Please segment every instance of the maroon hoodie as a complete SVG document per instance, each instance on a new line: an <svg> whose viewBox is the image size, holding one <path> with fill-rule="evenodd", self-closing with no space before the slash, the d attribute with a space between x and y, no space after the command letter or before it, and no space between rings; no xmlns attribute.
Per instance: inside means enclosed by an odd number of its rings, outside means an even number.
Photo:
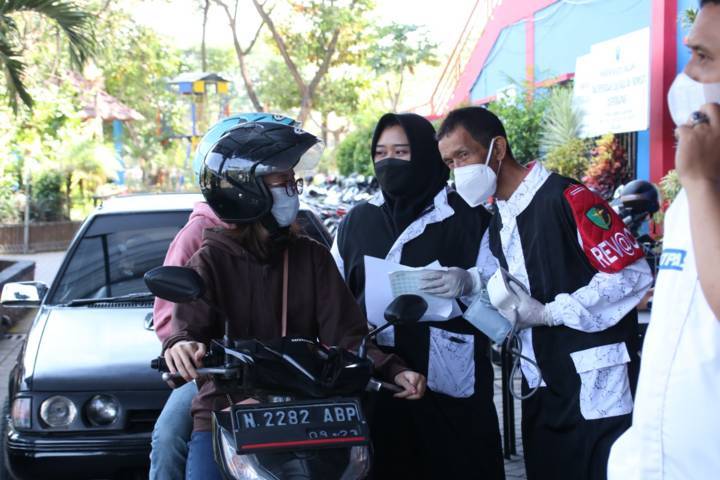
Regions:
<svg viewBox="0 0 720 480"><path fill-rule="evenodd" d="M196 270L206 284L206 300L222 309L231 321L231 335L242 338L252 338L265 341L281 337L283 258L273 262L261 262L246 251L227 230L205 230L201 249L190 259L188 265ZM356 348L367 331L367 322L357 303L343 280L328 250L318 243L306 237L294 237L288 246L289 258L287 316L287 335L309 338L318 338L323 344ZM163 342L163 351L180 341L193 340L208 344L210 340L223 337L224 323L202 301L175 305L172 320L172 334ZM213 382L201 378L197 380L200 391L193 401L194 431L207 431L211 429L210 413L214 408L229 406L227 395L219 394ZM407 368L397 356L384 354L371 344L368 350L379 374L389 380Z"/></svg>
<svg viewBox="0 0 720 480"><path fill-rule="evenodd" d="M187 223L177 234L169 246L163 265L168 266L184 266L196 251L202 246L202 233L204 229L218 227L228 228L227 224L222 222L206 202L198 202L194 206ZM160 340L164 341L171 333L170 321L174 304L166 300L156 297L153 312L153 322L156 333Z"/></svg>

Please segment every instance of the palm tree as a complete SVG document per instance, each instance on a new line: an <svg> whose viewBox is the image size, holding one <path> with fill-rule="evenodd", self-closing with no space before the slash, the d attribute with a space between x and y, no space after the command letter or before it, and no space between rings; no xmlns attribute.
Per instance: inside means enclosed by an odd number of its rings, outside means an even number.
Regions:
<svg viewBox="0 0 720 480"><path fill-rule="evenodd" d="M33 100L26 87L24 81L25 65L21 57L22 53L19 43L20 31L13 15L27 12L39 14L54 23L67 39L71 61L74 66L81 67L95 52L95 42L92 30L93 14L83 10L71 0L0 0L0 66L5 76L8 101L14 112L18 111L18 97L27 108L32 108Z"/></svg>

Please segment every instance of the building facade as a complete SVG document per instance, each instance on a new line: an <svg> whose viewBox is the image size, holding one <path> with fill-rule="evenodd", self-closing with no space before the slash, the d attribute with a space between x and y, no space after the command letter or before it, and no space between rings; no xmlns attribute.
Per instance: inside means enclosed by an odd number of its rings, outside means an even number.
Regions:
<svg viewBox="0 0 720 480"><path fill-rule="evenodd" d="M577 58L586 55L598 45L640 30L649 29L649 48L644 46L648 53L647 96L647 120L643 128L631 133L630 154L633 158L636 177L657 182L674 165L673 134L674 126L668 112L666 94L676 75L689 59L689 53L683 42L689 30L681 21L682 13L688 8L697 8L698 0L480 0L476 8L485 10L480 32L454 76L444 73L441 81L452 86L440 101L431 102L434 115L441 115L456 106L467 103L482 104L489 102L514 82L543 87L574 78Z"/></svg>

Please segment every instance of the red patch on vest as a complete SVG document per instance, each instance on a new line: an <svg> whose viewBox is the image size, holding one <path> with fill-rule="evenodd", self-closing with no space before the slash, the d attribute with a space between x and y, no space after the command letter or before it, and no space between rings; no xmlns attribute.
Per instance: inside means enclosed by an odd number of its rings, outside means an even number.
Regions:
<svg viewBox="0 0 720 480"><path fill-rule="evenodd" d="M606 201L583 185L571 185L564 192L565 198L572 210L586 257L598 271L609 273L615 273L643 258L645 254L635 238L625 226L622 220Z"/></svg>

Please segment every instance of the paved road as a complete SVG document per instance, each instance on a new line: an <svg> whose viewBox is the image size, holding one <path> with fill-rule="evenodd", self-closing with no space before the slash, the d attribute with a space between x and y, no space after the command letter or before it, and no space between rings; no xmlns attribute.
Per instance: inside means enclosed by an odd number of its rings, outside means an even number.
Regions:
<svg viewBox="0 0 720 480"><path fill-rule="evenodd" d="M62 252L49 252L30 254L22 254L14 255L0 254L0 260L10 260L12 261L25 260L35 261L35 280L44 282L49 285L52 282L66 252Z"/></svg>

